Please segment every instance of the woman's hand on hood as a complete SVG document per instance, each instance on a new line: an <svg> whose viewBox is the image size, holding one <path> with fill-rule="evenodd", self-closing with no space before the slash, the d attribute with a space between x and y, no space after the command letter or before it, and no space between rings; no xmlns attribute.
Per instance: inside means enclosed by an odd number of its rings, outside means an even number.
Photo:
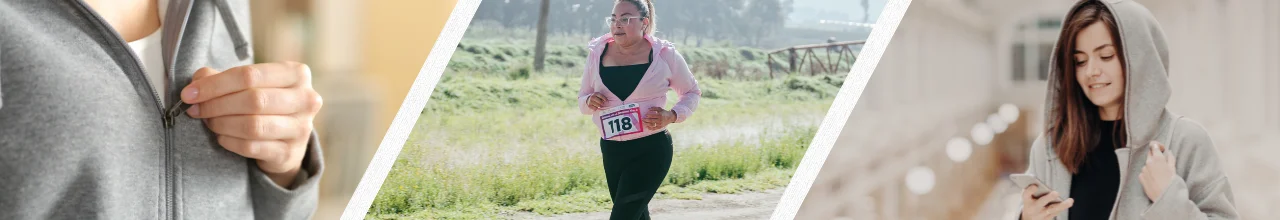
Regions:
<svg viewBox="0 0 1280 220"><path fill-rule="evenodd" d="M1162 144L1156 141L1151 141L1149 148L1146 163L1140 174L1139 179L1146 195L1152 201L1157 201L1162 193L1167 189L1175 175L1175 158L1169 150Z"/></svg>

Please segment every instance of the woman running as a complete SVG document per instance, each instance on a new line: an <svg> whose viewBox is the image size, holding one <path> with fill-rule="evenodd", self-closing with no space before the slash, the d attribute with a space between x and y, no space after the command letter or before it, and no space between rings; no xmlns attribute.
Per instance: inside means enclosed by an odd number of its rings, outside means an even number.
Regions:
<svg viewBox="0 0 1280 220"><path fill-rule="evenodd" d="M611 28L610 33L592 40L588 45L590 50L579 93L578 103L583 114L590 114L601 135L600 145L610 195L614 203L610 219L649 219L648 204L663 181L672 162L673 148L671 135L665 129L668 124L683 122L691 116L697 106L701 93L684 58L676 51L672 43L655 38L653 34L656 26L653 0L616 0L612 15L605 20ZM668 90L675 90L680 100L669 110L661 108L666 104Z"/></svg>

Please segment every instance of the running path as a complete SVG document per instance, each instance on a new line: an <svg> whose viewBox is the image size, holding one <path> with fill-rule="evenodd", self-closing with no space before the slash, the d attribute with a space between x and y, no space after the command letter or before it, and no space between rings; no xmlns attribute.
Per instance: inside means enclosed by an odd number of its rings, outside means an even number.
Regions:
<svg viewBox="0 0 1280 220"><path fill-rule="evenodd" d="M768 219L772 213L780 198L784 188L778 188L759 192L747 192L736 194L724 194L704 193L701 200L654 199L650 204L651 218L656 219L686 219L709 220L717 219L734 220ZM568 214L548 217L526 212L522 212L514 216L515 219L573 220L596 219L608 219L610 213L607 211L602 212Z"/></svg>

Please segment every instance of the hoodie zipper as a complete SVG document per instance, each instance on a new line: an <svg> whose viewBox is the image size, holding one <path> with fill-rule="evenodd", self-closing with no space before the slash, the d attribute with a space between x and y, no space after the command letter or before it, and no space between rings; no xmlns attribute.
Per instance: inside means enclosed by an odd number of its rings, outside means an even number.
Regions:
<svg viewBox="0 0 1280 220"><path fill-rule="evenodd" d="M161 202L165 204L160 212L167 219L177 219L174 207L175 197L174 168L172 141L172 129L175 123L175 119L181 112L181 105L176 103L166 111L165 105L161 99L161 93L153 88L139 57L131 51L127 51L129 47L123 38L99 15L88 5L84 1L71 0L80 12L90 16L86 16L105 37L112 38L107 41L109 47L117 52L124 50L123 54L128 57L130 62L121 66L125 73L133 76L142 80L144 85L135 87L141 87L152 95L152 99L156 110L160 113L163 126L162 130L164 134L164 168L164 175L162 179L162 187L165 191ZM167 78L172 78L172 74L165 73Z"/></svg>

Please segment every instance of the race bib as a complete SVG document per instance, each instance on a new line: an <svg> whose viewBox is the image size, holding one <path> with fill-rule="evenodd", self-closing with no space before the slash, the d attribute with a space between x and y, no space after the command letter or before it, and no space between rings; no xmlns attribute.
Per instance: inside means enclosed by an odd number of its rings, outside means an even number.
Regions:
<svg viewBox="0 0 1280 220"><path fill-rule="evenodd" d="M609 139L618 136L643 132L644 130L640 114L640 108L638 104L630 103L608 109L600 116L601 126L604 139Z"/></svg>

